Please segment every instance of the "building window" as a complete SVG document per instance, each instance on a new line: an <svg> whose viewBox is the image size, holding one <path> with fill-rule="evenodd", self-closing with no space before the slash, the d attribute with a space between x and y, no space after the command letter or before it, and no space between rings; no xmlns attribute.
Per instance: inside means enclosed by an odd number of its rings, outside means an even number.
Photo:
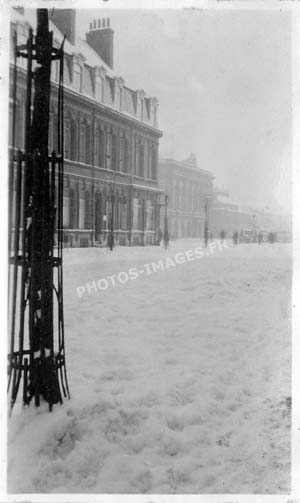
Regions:
<svg viewBox="0 0 300 503"><path fill-rule="evenodd" d="M124 196L121 198L120 215L120 229L122 230L126 230L127 228L127 202L125 197Z"/></svg>
<svg viewBox="0 0 300 503"><path fill-rule="evenodd" d="M84 161L85 163L86 155L86 126L82 124L80 126L79 151L79 161L83 163Z"/></svg>
<svg viewBox="0 0 300 503"><path fill-rule="evenodd" d="M144 145L141 143L139 147L140 152L140 156L139 175L140 177L144 177L144 168L145 158Z"/></svg>
<svg viewBox="0 0 300 503"><path fill-rule="evenodd" d="M79 201L78 228L83 230L85 227L85 212L86 208L85 197L85 191L81 191L80 189L79 196Z"/></svg>
<svg viewBox="0 0 300 503"><path fill-rule="evenodd" d="M90 207L90 196L88 191L86 191L85 194L85 221L84 225L85 229L89 229L90 227L91 208Z"/></svg>
<svg viewBox="0 0 300 503"><path fill-rule="evenodd" d="M72 118L70 121L70 159L75 160L76 160L76 147L77 143L76 138L76 127L75 122Z"/></svg>
<svg viewBox="0 0 300 503"><path fill-rule="evenodd" d="M139 213L138 206L138 200L139 199L135 198L133 200L133 229L138 229L138 211Z"/></svg>
<svg viewBox="0 0 300 503"><path fill-rule="evenodd" d="M85 161L88 165L90 163L91 151L91 129L90 125L86 125L86 152Z"/></svg>
<svg viewBox="0 0 300 503"><path fill-rule="evenodd" d="M157 149L153 148L152 155L152 170L151 168L152 174L152 179L155 180L157 179L157 157L156 150Z"/></svg>
<svg viewBox="0 0 300 503"><path fill-rule="evenodd" d="M135 174L137 175L139 174L140 158L140 141L138 140L136 140L135 152L136 156L135 161Z"/></svg>
<svg viewBox="0 0 300 503"><path fill-rule="evenodd" d="M123 163L124 167L124 172L127 173L128 173L129 169L129 142L127 137L125 135L124 140L124 159Z"/></svg>
<svg viewBox="0 0 300 503"><path fill-rule="evenodd" d="M120 91L119 87L115 87L115 106L119 111L120 107Z"/></svg>
<svg viewBox="0 0 300 503"><path fill-rule="evenodd" d="M68 228L69 224L69 211L70 209L69 198L68 196L64 196L63 199L63 226L64 228Z"/></svg>
<svg viewBox="0 0 300 503"><path fill-rule="evenodd" d="M100 240L100 236L102 231L102 200L101 193L97 191L95 201L95 230L96 240Z"/></svg>
<svg viewBox="0 0 300 503"><path fill-rule="evenodd" d="M120 137L119 148L119 170L123 172L124 170L124 137Z"/></svg>
<svg viewBox="0 0 300 503"><path fill-rule="evenodd" d="M73 188L71 188L69 192L69 224L70 228L75 228L76 226L76 203L75 192Z"/></svg>
<svg viewBox="0 0 300 503"><path fill-rule="evenodd" d="M101 128L97 128L96 130L95 137L95 161L96 165L100 167L104 167L104 134Z"/></svg>
<svg viewBox="0 0 300 503"><path fill-rule="evenodd" d="M70 159L70 147L71 143L70 130L70 122L68 119L64 121L64 157L68 159Z"/></svg>
<svg viewBox="0 0 300 503"><path fill-rule="evenodd" d="M76 65L74 69L74 86L76 91L81 92L82 92L82 67L78 65Z"/></svg>
<svg viewBox="0 0 300 503"><path fill-rule="evenodd" d="M117 169L117 159L118 155L117 148L117 135L114 133L112 136L112 169L116 171Z"/></svg>
<svg viewBox="0 0 300 503"><path fill-rule="evenodd" d="M112 135L110 131L107 132L106 141L106 167L107 169L111 169L111 163L112 145Z"/></svg>
<svg viewBox="0 0 300 503"><path fill-rule="evenodd" d="M104 79L100 77L101 78L97 77L99 78L96 78L96 83L95 96L97 100L103 102L104 100Z"/></svg>

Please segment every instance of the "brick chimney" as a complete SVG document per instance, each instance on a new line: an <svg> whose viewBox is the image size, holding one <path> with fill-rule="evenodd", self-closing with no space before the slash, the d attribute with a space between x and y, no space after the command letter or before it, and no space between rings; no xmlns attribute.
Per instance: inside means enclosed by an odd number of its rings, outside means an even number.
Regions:
<svg viewBox="0 0 300 503"><path fill-rule="evenodd" d="M49 10L49 20L53 22L62 33L64 36L65 34L67 39L73 46L75 43L75 23L76 13L75 9L57 9L59 8L53 10Z"/></svg>
<svg viewBox="0 0 300 503"><path fill-rule="evenodd" d="M86 40L89 44L99 55L106 64L111 68L113 68L113 45L114 31L110 27L110 18L105 18L96 20L90 23L90 27L89 31L86 35Z"/></svg>

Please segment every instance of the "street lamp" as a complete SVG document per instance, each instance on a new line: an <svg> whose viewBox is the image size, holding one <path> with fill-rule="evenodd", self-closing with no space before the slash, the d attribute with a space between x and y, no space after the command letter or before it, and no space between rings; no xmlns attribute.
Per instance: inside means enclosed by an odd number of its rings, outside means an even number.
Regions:
<svg viewBox="0 0 300 503"><path fill-rule="evenodd" d="M167 216L168 200L168 196L166 193L165 198L165 203L164 205L165 209L164 226L164 244L165 248L167 248L169 243L168 223Z"/></svg>
<svg viewBox="0 0 300 503"><path fill-rule="evenodd" d="M207 195L205 196L204 213L205 217L204 224L204 239L205 247L209 246L208 245L209 229L208 208L209 210L208 205L210 197Z"/></svg>
<svg viewBox="0 0 300 503"><path fill-rule="evenodd" d="M157 245L161 244L160 243L159 235L160 227L160 211L161 207L165 207L164 226L164 239L168 234L168 229L167 214L168 200L168 196L169 195L165 194L165 202L163 203L159 203L157 204L158 212L158 234ZM159 197L160 199L160 194ZM167 230L167 234L166 233Z"/></svg>
<svg viewBox="0 0 300 503"><path fill-rule="evenodd" d="M110 234L109 245L110 251L112 251L114 247L114 216L115 196L115 183L116 173L114 173L114 177L113 182L111 188L111 206L110 225Z"/></svg>

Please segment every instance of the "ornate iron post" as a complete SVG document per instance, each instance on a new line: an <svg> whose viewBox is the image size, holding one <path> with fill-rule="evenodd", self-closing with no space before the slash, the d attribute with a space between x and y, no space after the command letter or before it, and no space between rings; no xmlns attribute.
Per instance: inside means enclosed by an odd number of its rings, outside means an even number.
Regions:
<svg viewBox="0 0 300 503"><path fill-rule="evenodd" d="M27 44L16 48L17 57L27 58L27 92L25 126L25 150L19 151L14 161L17 165L18 181L15 205L15 234L13 254L10 260L13 267L13 277L12 294L9 300L9 315L11 326L11 334L9 360L9 388L11 388L11 410L16 400L21 382L23 378L23 404L28 405L34 397L35 406L39 406L41 397L48 402L50 411L55 403L62 403L62 394L69 397L65 362L63 303L63 282L62 259L63 233L63 43L60 49L55 49L52 45L52 34L49 29L47 9L37 9L37 32L35 37L30 29ZM58 153L48 154L51 61L60 60L60 72L58 98ZM32 68L34 59L38 63L34 71ZM31 99L34 90L33 110ZM17 330L19 332L18 343L16 339ZM19 303L18 318L16 303ZM54 311L57 317L55 324Z"/></svg>

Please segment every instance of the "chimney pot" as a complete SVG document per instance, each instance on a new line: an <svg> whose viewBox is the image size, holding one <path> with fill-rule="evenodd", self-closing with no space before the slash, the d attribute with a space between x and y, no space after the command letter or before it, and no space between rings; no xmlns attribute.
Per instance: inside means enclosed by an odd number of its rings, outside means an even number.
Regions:
<svg viewBox="0 0 300 503"><path fill-rule="evenodd" d="M86 35L86 40L89 45L95 50L105 63L111 68L113 68L113 43L114 33L110 26L110 22L109 18L103 18L93 22L94 29L90 30ZM97 30L96 25L99 25Z"/></svg>
<svg viewBox="0 0 300 503"><path fill-rule="evenodd" d="M93 28L96 29L97 27L96 20L94 20L93 23Z"/></svg>

